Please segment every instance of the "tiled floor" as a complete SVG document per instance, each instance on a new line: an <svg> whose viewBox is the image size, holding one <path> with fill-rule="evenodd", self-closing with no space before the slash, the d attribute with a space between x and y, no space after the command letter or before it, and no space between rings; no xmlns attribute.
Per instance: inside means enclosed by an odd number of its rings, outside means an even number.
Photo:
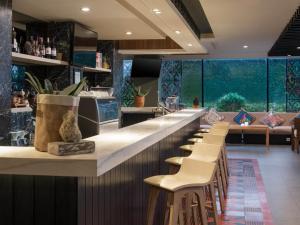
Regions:
<svg viewBox="0 0 300 225"><path fill-rule="evenodd" d="M246 146L227 146L228 152L230 158L253 158L258 160L261 173L265 187L268 202L271 209L274 225L300 225L300 156L290 150L290 146L271 146L270 150L266 152L266 148L262 146L244 145Z"/></svg>

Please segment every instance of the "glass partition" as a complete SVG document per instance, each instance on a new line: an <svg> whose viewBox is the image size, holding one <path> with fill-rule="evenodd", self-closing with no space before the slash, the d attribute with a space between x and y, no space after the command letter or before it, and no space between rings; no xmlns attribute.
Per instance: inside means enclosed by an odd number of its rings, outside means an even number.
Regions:
<svg viewBox="0 0 300 225"><path fill-rule="evenodd" d="M182 70L180 99L181 103L186 107L192 107L193 103L193 100L197 97L199 101L199 104L201 107L202 103L202 60L183 60L182 63Z"/></svg>
<svg viewBox="0 0 300 225"><path fill-rule="evenodd" d="M269 83L268 91L269 101L269 109L276 112L285 112L286 110L286 59L284 58L270 58L268 61L269 71L268 69Z"/></svg>

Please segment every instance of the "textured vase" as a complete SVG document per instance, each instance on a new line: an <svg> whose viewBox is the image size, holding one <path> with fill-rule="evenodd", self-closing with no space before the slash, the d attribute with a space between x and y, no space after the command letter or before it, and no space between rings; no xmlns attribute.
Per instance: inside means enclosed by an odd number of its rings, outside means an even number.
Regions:
<svg viewBox="0 0 300 225"><path fill-rule="evenodd" d="M37 98L36 126L35 129L35 140L34 144L35 148L39 151L43 151L43 152L47 151L47 147L49 142L53 142L62 141L59 132L60 127L63 121L63 117L69 110L73 111L76 116L76 121L77 123L79 101L80 99L79 97L67 96L54 95L40 94Z"/></svg>

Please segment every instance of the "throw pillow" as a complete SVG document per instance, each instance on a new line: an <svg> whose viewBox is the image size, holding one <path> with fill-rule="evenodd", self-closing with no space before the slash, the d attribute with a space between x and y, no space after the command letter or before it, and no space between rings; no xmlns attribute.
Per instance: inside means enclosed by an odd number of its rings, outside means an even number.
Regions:
<svg viewBox="0 0 300 225"><path fill-rule="evenodd" d="M270 113L269 112L266 116L261 119L261 123L265 124L263 125L268 125L268 126L273 128L274 127L279 126L284 123L285 120L279 115Z"/></svg>
<svg viewBox="0 0 300 225"><path fill-rule="evenodd" d="M219 121L220 121L224 120L224 116L220 115L214 108L211 108L206 114L204 118L204 119L208 124L212 125Z"/></svg>
<svg viewBox="0 0 300 225"><path fill-rule="evenodd" d="M240 110L240 111L233 119L236 123L240 125L246 122L248 122L249 125L253 123L254 122L256 118L243 109Z"/></svg>

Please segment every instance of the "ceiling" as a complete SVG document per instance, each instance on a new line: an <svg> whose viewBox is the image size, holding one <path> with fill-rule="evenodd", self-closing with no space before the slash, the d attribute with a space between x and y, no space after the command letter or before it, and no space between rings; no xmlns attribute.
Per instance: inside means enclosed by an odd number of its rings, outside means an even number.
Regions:
<svg viewBox="0 0 300 225"><path fill-rule="evenodd" d="M36 18L42 20L47 21L56 20L54 21L65 20L70 20L79 22L90 27L99 34L99 39L108 40L137 39L159 39L164 38L164 34L157 29L150 26L129 11L114 0L37 0L13 0L13 10ZM87 13L81 11L81 7L90 7L91 11ZM128 31L131 31L133 35L129 36L124 34Z"/></svg>
<svg viewBox="0 0 300 225"><path fill-rule="evenodd" d="M202 43L207 49L209 53L208 57L248 57L267 56L268 52L300 4L300 0L200 0L209 22L214 33L215 39L202 39ZM247 49L242 48L245 45L249 45Z"/></svg>
<svg viewBox="0 0 300 225"><path fill-rule="evenodd" d="M300 0L199 0L203 8L214 34L212 38L203 38L199 41L177 10L170 4L170 0L60 0L13 0L13 9L36 18L47 21L52 20L72 20L77 21L90 27L99 33L99 38L110 40L139 39L162 39L168 36L178 43L183 49L183 51L173 53L182 54L186 53L193 54L209 54L200 57L254 57L267 56L268 52L271 48L293 15L300 4ZM84 13L79 10L82 6L88 6L92 10L88 13ZM153 14L152 9L157 8L162 9L162 14L158 16ZM179 36L174 33L178 28L182 31ZM134 34L130 36L125 35L126 31L130 31ZM187 43L192 43L194 47L187 47ZM243 48L244 45L250 46L247 49Z"/></svg>

